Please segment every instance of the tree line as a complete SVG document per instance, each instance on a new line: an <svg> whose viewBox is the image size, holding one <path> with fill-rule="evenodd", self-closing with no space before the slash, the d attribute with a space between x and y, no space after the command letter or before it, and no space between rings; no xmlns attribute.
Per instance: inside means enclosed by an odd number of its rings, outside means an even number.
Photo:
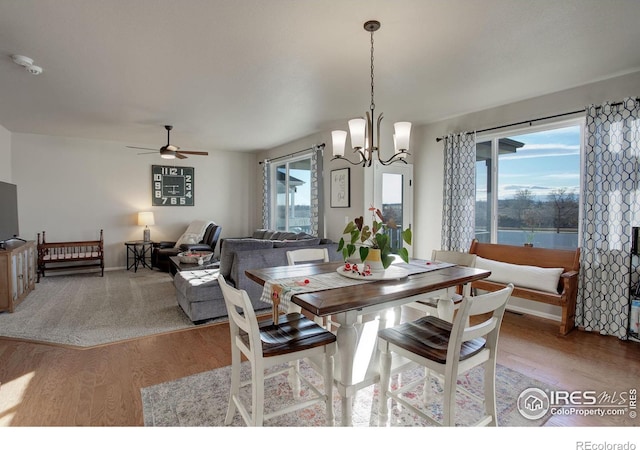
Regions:
<svg viewBox="0 0 640 450"><path fill-rule="evenodd" d="M513 198L498 200L498 223L500 228L514 228L532 231L553 228L558 232L562 229L578 229L579 199L577 194L564 188L552 190L547 196L545 200L536 200L532 192L527 189L518 190ZM481 228L488 228L487 201L476 201L476 227Z"/></svg>

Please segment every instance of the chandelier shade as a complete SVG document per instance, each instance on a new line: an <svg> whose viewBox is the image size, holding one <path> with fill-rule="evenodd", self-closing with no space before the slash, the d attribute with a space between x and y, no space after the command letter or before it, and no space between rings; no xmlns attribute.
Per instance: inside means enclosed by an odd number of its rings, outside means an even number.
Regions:
<svg viewBox="0 0 640 450"><path fill-rule="evenodd" d="M371 102L369 110L366 114L366 119L362 117L352 119L348 121L349 132L352 150L358 155L358 161L352 161L345 156L345 152L347 132L343 130L336 130L332 132L333 150L333 160L343 160L354 165L371 166L375 157L381 164L386 165L396 162L406 163L406 157L409 151L411 122L398 122L394 124L393 140L394 144L394 153L389 159L383 160L380 155L380 125L384 114L379 115L376 122L373 122L375 106L374 97L374 42L373 35L380 27L380 22L373 20L364 23L364 29L371 34L371 60L370 71L371 77Z"/></svg>

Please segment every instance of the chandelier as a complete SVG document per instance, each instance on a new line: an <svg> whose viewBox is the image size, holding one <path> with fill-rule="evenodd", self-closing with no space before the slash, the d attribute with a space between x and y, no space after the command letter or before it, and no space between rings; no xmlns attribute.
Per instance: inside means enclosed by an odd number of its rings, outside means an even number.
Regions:
<svg viewBox="0 0 640 450"><path fill-rule="evenodd" d="M333 153L333 160L337 159L346 161L354 165L371 166L375 156L381 164L386 165L399 161L406 163L405 159L408 153L411 126L411 122L398 122L394 124L394 154L388 160L383 160L380 155L380 124L383 117L382 112L378 117L374 128L374 112L375 108L374 95L374 32L380 28L380 22L375 20L364 22L364 29L370 33L371 39L370 75L371 81L371 96L370 111L366 111L366 119L362 117L349 120L349 131L353 152L358 154L359 160L354 162L344 156L347 132L342 130L332 131ZM374 134L377 139L374 141Z"/></svg>

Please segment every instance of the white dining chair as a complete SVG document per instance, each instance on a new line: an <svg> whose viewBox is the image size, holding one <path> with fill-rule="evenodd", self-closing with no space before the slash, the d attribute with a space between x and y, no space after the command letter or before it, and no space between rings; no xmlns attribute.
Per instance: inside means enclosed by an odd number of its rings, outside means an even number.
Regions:
<svg viewBox="0 0 640 450"><path fill-rule="evenodd" d="M329 262L329 258L328 249L326 248L305 248L288 251L286 252L288 265L293 265L306 263L323 262ZM330 316L324 317L316 317L313 319L327 330L332 330L333 323ZM301 312L301 307L290 302L289 301L288 312Z"/></svg>
<svg viewBox="0 0 640 450"><path fill-rule="evenodd" d="M433 293L426 294L417 300L406 305L427 315L433 315L449 322L453 322L454 313L461 303L463 296L471 296L471 286L468 282L466 285L454 287ZM469 267L475 267L476 255L464 252L437 250L433 250L431 260L449 263Z"/></svg>
<svg viewBox="0 0 640 450"><path fill-rule="evenodd" d="M379 425L385 426L389 418L389 398L402 405L426 420L436 425L455 426L456 393L460 391L471 398L484 404L484 415L474 425L498 425L496 408L495 387L496 356L499 332L507 301L513 289L513 283L501 290L472 297L464 297L452 324L435 316L424 316L414 321L378 331L378 345L381 367L380 386ZM444 381L443 410L442 421L435 418L402 394L423 382L430 383L429 377L401 385L392 390L390 381L392 353L407 359L407 363L398 370L412 366L416 363L443 377ZM484 397L476 395L457 385L458 376L477 366L484 366ZM470 316L479 316L479 322L471 326L466 325Z"/></svg>
<svg viewBox="0 0 640 450"><path fill-rule="evenodd" d="M336 336L309 319L298 313L292 313L281 316L276 326L271 319L258 323L253 307L246 291L236 289L228 285L221 274L218 279L224 298L228 313L231 339L231 384L228 409L224 424L229 426L238 410L247 426L262 426L265 420L305 408L320 402L325 402L327 426L332 426L334 422L333 397L334 364L333 357L336 351ZM297 401L286 407L272 411L264 411L265 380L290 371L288 363L304 359L314 362L313 367L318 367L324 383L324 393L317 388L298 371L297 376L309 389L309 395L302 397L293 395ZM251 379L241 381L241 365L242 355L251 363ZM251 384L252 399L250 409L243 403L240 393L240 388ZM280 365L284 368L277 368L265 373L266 370ZM279 392L272 395L283 395Z"/></svg>

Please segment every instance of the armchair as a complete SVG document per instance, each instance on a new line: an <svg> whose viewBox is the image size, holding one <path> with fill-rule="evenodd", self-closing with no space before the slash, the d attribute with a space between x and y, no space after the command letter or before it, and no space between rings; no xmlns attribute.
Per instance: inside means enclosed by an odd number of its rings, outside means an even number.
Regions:
<svg viewBox="0 0 640 450"><path fill-rule="evenodd" d="M178 255L178 253L188 251L209 251L214 252L222 229L222 227L212 222L205 229L202 239L198 243L193 243L176 241L162 241L158 243L154 243L152 253L152 267L157 267L162 271L169 272L170 268L170 257ZM185 236L192 226L190 226L182 237Z"/></svg>

